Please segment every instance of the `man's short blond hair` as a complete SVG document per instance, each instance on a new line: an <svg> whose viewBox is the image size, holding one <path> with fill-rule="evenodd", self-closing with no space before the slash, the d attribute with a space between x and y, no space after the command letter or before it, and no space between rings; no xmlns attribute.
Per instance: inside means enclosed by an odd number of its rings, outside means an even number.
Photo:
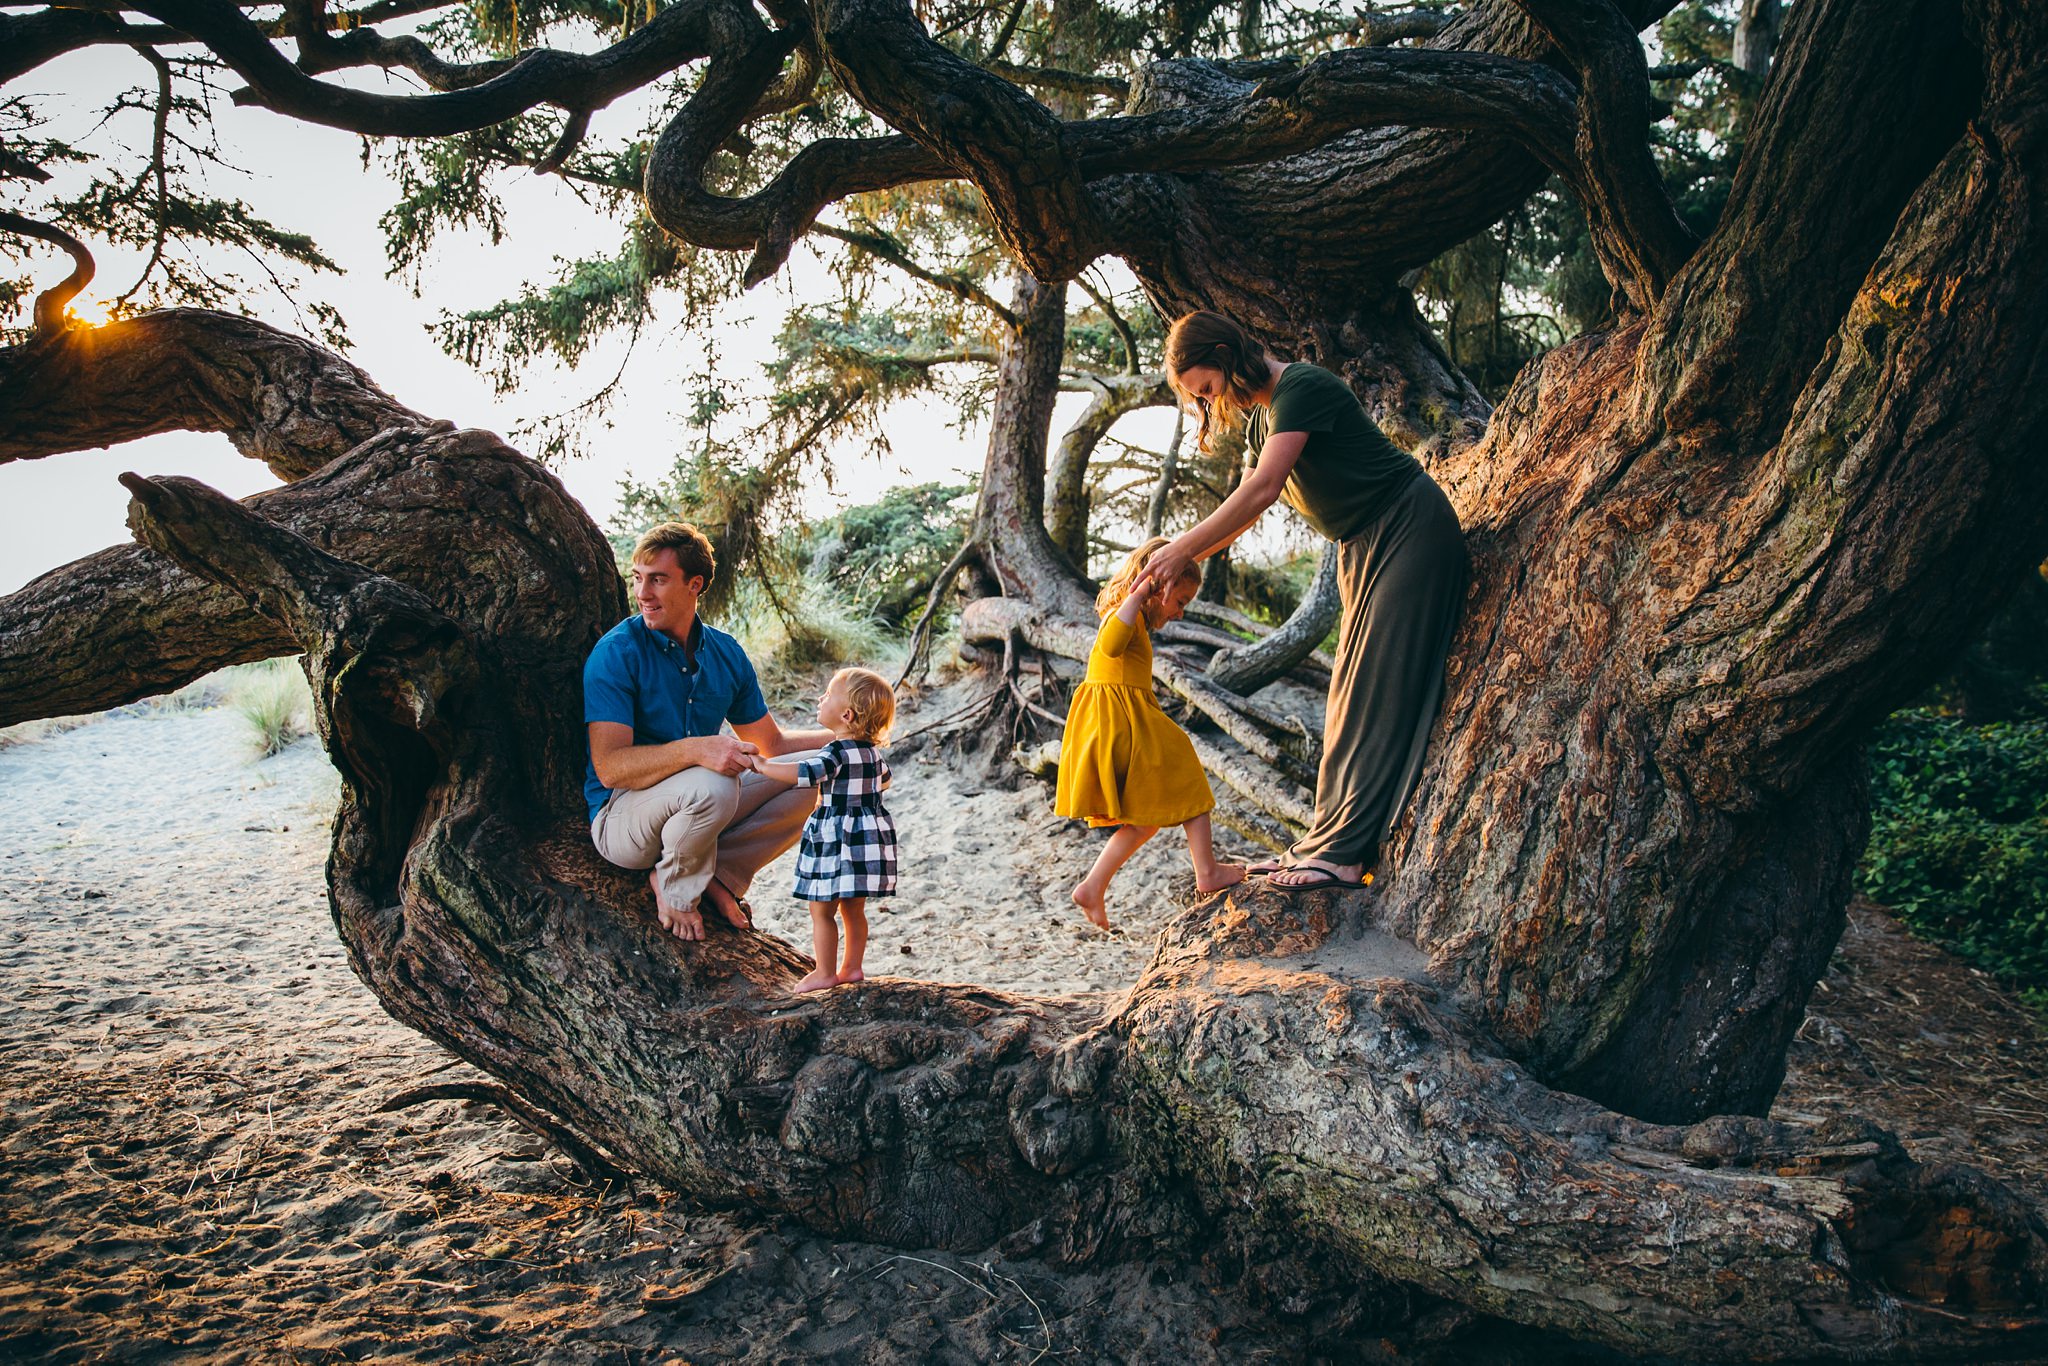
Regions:
<svg viewBox="0 0 2048 1366"><path fill-rule="evenodd" d="M873 744L885 743L893 725L895 706L892 686L880 674L860 667L839 670L832 681L844 684L851 718L850 725L857 737Z"/></svg>
<svg viewBox="0 0 2048 1366"><path fill-rule="evenodd" d="M644 562L663 550L673 550L684 578L702 577L708 586L715 576L715 555L710 540L693 525L678 520L657 524L641 535L634 548L631 559L634 564Z"/></svg>

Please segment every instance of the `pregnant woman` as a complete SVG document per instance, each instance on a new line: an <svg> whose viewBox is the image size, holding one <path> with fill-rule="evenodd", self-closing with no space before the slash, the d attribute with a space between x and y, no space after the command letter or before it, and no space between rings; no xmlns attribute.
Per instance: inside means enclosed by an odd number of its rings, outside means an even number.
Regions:
<svg viewBox="0 0 2048 1366"><path fill-rule="evenodd" d="M1281 362L1228 317L1199 310L1181 317L1169 331L1165 352L1168 381L1200 417L1199 439L1205 452L1218 431L1244 419L1257 463L1218 509L1151 556L1146 573L1170 586L1187 566L1228 546L1282 498L1320 534L1338 543L1341 628L1328 700L1313 823L1282 862L1252 866L1276 886L1292 889L1362 886L1379 856L1381 842L1414 788L1441 693L1445 661L1462 602L1468 567L1463 535L1449 501L1417 461L1385 437L1340 377L1314 364Z"/></svg>

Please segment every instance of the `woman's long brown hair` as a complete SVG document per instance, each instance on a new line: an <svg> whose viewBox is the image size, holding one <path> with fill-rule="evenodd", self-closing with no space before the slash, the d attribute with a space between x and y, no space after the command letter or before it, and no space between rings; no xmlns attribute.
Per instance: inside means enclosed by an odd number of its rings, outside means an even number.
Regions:
<svg viewBox="0 0 2048 1366"><path fill-rule="evenodd" d="M1263 345L1227 316L1208 310L1196 310L1173 322L1165 342L1165 367L1169 383L1178 395L1199 415L1198 446L1207 455L1215 432L1240 422L1251 405L1251 397L1266 385L1270 374L1268 355ZM1219 370L1225 378L1222 393L1213 400L1200 399L1182 387L1181 376L1189 369L1206 366Z"/></svg>

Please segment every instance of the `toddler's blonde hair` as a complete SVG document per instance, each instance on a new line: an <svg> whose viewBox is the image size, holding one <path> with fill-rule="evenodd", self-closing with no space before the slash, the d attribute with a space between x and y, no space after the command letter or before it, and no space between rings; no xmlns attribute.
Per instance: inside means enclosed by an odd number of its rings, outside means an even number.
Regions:
<svg viewBox="0 0 2048 1366"><path fill-rule="evenodd" d="M1100 590L1095 604L1099 617L1105 617L1119 608L1129 594L1133 585L1152 556L1161 548L1170 543L1171 538L1155 535L1134 549ZM1200 569L1191 562L1179 577L1181 582L1200 582Z"/></svg>
<svg viewBox="0 0 2048 1366"><path fill-rule="evenodd" d="M879 673L862 668L846 668L837 672L831 681L844 684L854 733L859 739L876 744L885 743L893 725L895 706L892 686Z"/></svg>

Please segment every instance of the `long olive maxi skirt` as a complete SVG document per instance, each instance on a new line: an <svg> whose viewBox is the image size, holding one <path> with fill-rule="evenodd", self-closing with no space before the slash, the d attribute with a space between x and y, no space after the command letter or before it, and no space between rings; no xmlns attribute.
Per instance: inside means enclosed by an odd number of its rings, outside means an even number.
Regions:
<svg viewBox="0 0 2048 1366"><path fill-rule="evenodd" d="M1375 522L1340 544L1338 574L1342 611L1335 667L1329 694L1313 825L1292 848L1294 857L1374 866L1384 837L1405 805L1420 774L1427 740L1441 699L1446 659L1463 602L1469 563L1462 530L1445 495L1427 474L1419 474Z"/></svg>

